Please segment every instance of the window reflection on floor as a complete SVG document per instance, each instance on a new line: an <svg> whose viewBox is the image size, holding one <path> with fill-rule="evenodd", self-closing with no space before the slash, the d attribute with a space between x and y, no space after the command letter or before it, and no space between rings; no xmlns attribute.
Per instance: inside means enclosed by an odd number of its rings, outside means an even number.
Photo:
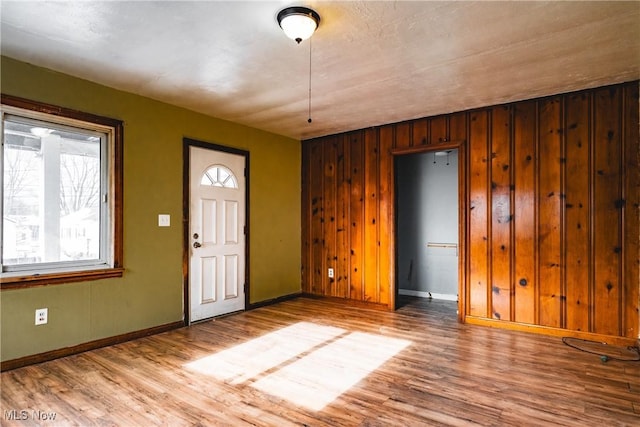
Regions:
<svg viewBox="0 0 640 427"><path fill-rule="evenodd" d="M409 341L397 339L366 333L354 332L322 347L306 356L255 382L253 386L265 392L288 400L296 404L314 410L320 410L410 344Z"/></svg>
<svg viewBox="0 0 640 427"><path fill-rule="evenodd" d="M308 322L300 322L187 364L186 368L232 384L248 382L257 389L289 401L294 404L316 411L321 410L388 360L410 345L410 341L361 332L350 332L340 328L313 324Z"/></svg>
<svg viewBox="0 0 640 427"><path fill-rule="evenodd" d="M316 325L308 322L300 322L278 330L190 363L186 364L185 367L233 384L239 384L254 378L262 373L280 365L324 342L347 332L343 329L327 326Z"/></svg>

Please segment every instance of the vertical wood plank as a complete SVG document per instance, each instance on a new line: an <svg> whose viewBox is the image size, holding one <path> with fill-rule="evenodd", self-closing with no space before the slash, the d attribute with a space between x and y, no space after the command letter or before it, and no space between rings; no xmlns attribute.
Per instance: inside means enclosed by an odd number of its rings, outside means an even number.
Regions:
<svg viewBox="0 0 640 427"><path fill-rule="evenodd" d="M395 202L393 168L393 157L391 153L393 133L389 127L382 127L379 132L379 150L380 162L379 195L379 212L378 216L379 220L379 276L380 280L379 295L379 302L382 304L389 304L392 302L390 294L392 287L392 280L395 276L393 259L395 255L392 251L393 233L394 231L392 214L392 209Z"/></svg>
<svg viewBox="0 0 640 427"><path fill-rule="evenodd" d="M310 148L311 143L303 143L301 147L302 154L301 177L301 215L301 248L302 252L301 257L301 291L307 293L311 291L310 284L311 280L309 276L310 272L311 238L310 234L311 228L311 222L310 215L311 211L310 186Z"/></svg>
<svg viewBox="0 0 640 427"><path fill-rule="evenodd" d="M515 239L514 243L515 311L515 322L534 324L536 309L536 238L536 211L535 206L536 196L535 176L536 166L536 104L535 100L515 104L514 119L514 141L513 145L515 174L514 189L514 219Z"/></svg>
<svg viewBox="0 0 640 427"><path fill-rule="evenodd" d="M468 309L468 274L469 270L468 265L468 222L468 173L469 145L467 142L468 121L467 113L461 116L465 119L461 125L464 129L463 136L457 141L461 143L458 155L458 241L459 246L458 257L458 310L457 317L459 322L464 322Z"/></svg>
<svg viewBox="0 0 640 427"><path fill-rule="evenodd" d="M364 300L371 302L378 302L378 237L378 175L379 167L377 130L370 128L364 131L365 166L364 193L364 266Z"/></svg>
<svg viewBox="0 0 640 427"><path fill-rule="evenodd" d="M465 141L467 137L466 133L467 123L467 114L463 112L461 113L456 113L449 115L448 119L449 121L449 139L454 142Z"/></svg>
<svg viewBox="0 0 640 427"><path fill-rule="evenodd" d="M404 122L402 123L394 124L393 126L395 129L395 148L405 148L410 147L412 142L411 133L411 124L408 122Z"/></svg>
<svg viewBox="0 0 640 427"><path fill-rule="evenodd" d="M624 189L623 199L625 200L623 213L624 217L624 241L623 250L624 255L623 286L623 304L621 308L624 313L622 335L631 338L636 338L640 332L640 319L638 315L640 311L640 284L638 280L640 260L640 225L639 221L640 203L640 162L639 107L639 85L637 81L624 86L624 119L623 138L624 168L622 172Z"/></svg>
<svg viewBox="0 0 640 427"><path fill-rule="evenodd" d="M364 199L364 146L362 138L362 132L352 132L348 134L350 150L350 169L351 179L350 210L350 285L349 298L362 301L364 296L363 277L364 255Z"/></svg>
<svg viewBox="0 0 640 427"><path fill-rule="evenodd" d="M429 143L428 136L428 119L420 119L412 122L412 145L414 146L425 145Z"/></svg>
<svg viewBox="0 0 640 427"><path fill-rule="evenodd" d="M322 270L323 280L323 286L322 295L336 296L336 278L335 272L337 259L336 248L336 201L337 186L336 177L337 141L336 136L324 139L323 148L323 166L324 170L323 197L324 202L322 224L323 222L323 247L324 245ZM334 278L328 277L328 268L334 268Z"/></svg>
<svg viewBox="0 0 640 427"><path fill-rule="evenodd" d="M538 324L545 326L560 327L561 323L561 229L561 178L560 163L561 151L560 130L561 126L560 117L560 100L558 96L540 101L539 106L539 152L538 177L538 200L539 220L538 224L539 296L539 317Z"/></svg>
<svg viewBox="0 0 640 427"><path fill-rule="evenodd" d="M577 93L566 97L565 104L566 169L565 192L565 205L566 219L565 244L566 304L567 310L566 327L573 330L589 331L590 263L589 253L590 249L590 188L589 167L590 137L589 133L590 99L588 93Z"/></svg>
<svg viewBox="0 0 640 427"><path fill-rule="evenodd" d="M598 90L594 95L595 118L594 125L594 200L594 269L594 332L604 334L616 335L620 333L621 315L620 307L621 295L620 273L621 251L621 213L622 213L620 168L621 156L621 140L620 117L621 102L620 89L611 87Z"/></svg>
<svg viewBox="0 0 640 427"><path fill-rule="evenodd" d="M337 262L335 271L336 283L335 297L348 298L349 293L350 264L349 259L350 247L349 243L350 217L349 209L350 201L350 180L349 151L348 139L343 135L339 135L337 143L337 166L336 170L337 188L336 237Z"/></svg>
<svg viewBox="0 0 640 427"><path fill-rule="evenodd" d="M309 189L311 201L311 245L312 251L310 259L310 267L311 271L310 278L310 292L317 294L322 294L323 290L323 283L324 275L322 274L323 260L323 240L324 236L323 229L323 169L322 140L311 142L310 153L310 189Z"/></svg>
<svg viewBox="0 0 640 427"><path fill-rule="evenodd" d="M511 320L511 221L512 217L511 206L511 184L510 180L511 174L511 128L509 107L500 106L492 109L491 136L491 220L491 267L492 317L503 320Z"/></svg>
<svg viewBox="0 0 640 427"><path fill-rule="evenodd" d="M433 144L447 142L449 141L447 129L447 116L438 116L430 119L430 132L429 141Z"/></svg>
<svg viewBox="0 0 640 427"><path fill-rule="evenodd" d="M488 303L487 299L488 279L488 262L489 258L488 249L488 196L489 192L488 179L488 114L486 110L470 112L470 121L469 150L470 154L469 165L470 170L469 177L469 268L469 295L468 314L480 317L488 317Z"/></svg>

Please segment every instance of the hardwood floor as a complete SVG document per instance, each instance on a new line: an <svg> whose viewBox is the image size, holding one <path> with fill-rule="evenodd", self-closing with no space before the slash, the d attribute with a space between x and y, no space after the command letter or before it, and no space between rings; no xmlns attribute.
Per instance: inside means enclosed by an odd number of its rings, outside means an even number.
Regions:
<svg viewBox="0 0 640 427"><path fill-rule="evenodd" d="M640 362L602 361L598 356L568 347L556 338L456 323L456 303L403 297L401 308L394 313L353 307L330 301L300 298L118 345L2 373L2 425L167 426L255 425L362 426L474 425L501 426L545 425L586 426L640 425Z"/></svg>

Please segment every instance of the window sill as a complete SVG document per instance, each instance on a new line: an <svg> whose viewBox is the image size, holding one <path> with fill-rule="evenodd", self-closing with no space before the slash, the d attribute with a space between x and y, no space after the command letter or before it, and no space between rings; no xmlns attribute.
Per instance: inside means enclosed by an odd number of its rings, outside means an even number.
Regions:
<svg viewBox="0 0 640 427"><path fill-rule="evenodd" d="M110 278L122 277L124 272L124 268L109 268L107 269L85 270L66 272L44 273L39 273L27 275L3 275L0 279L0 290L20 289L39 286L57 284L77 282L88 281Z"/></svg>

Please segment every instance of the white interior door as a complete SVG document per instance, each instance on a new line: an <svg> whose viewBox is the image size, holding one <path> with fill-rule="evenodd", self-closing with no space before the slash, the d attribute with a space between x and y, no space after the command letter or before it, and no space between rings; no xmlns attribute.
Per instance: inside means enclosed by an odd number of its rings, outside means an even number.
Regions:
<svg viewBox="0 0 640 427"><path fill-rule="evenodd" d="M190 321L192 322L245 309L244 285L245 281L245 156L191 146L189 151L190 177L190 261L189 265Z"/></svg>

